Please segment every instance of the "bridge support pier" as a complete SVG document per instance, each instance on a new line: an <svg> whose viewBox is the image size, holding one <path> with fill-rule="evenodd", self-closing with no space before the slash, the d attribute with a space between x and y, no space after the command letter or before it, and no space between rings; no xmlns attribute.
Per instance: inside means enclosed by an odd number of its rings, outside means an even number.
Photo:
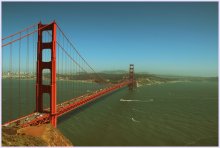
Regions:
<svg viewBox="0 0 220 148"><path fill-rule="evenodd" d="M36 91L36 112L43 112L43 95L44 93L48 93L50 97L50 122L55 128L57 124L56 109L56 24L54 21L53 23L45 25L44 25L40 23L38 25L38 35L37 63L37 72ZM44 85L42 81L43 81L42 76L44 75L42 74L44 69L49 69L50 71L50 85ZM50 49L51 51L51 61L47 62L42 61L43 57L42 59L43 54L42 54L44 49ZM52 41L50 42L43 42L43 31L51 31L52 33Z"/></svg>

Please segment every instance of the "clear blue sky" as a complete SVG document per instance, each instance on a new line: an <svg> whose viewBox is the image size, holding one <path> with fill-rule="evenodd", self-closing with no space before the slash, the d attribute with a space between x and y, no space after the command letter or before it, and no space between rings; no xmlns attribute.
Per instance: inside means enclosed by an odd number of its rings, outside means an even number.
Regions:
<svg viewBox="0 0 220 148"><path fill-rule="evenodd" d="M190 2L186 3L174 2L170 2L162 3L158 2L132 3L106 3L108 2L99 3L95 2L91 3L75 3L77 2L60 3L32 2L28 3L2 2L2 29L3 37L9 35L30 25L39 22L40 20L44 23L49 23L55 19L69 38L71 39L76 47L92 66L96 71L109 70L128 70L128 65L131 63L135 64L135 70L138 72L147 72L157 74L188 75L193 76L218 76L218 2L209 3L205 2Z"/></svg>

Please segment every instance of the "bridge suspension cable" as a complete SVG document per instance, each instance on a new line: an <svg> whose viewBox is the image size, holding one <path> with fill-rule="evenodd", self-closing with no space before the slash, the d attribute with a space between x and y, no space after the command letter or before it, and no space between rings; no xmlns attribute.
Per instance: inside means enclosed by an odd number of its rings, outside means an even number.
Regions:
<svg viewBox="0 0 220 148"><path fill-rule="evenodd" d="M51 47L46 46L52 44L52 37L51 30L47 30L52 23L45 25L39 24L38 26L35 24L2 39L2 80L3 86L2 90L3 116L3 122L14 120L23 115L33 113L35 109L36 87L36 79L38 75L36 71L37 67L37 59L42 58L41 62L47 66L42 68L42 84L45 89L51 85L51 69L47 67L51 62L52 58L56 57L55 64L56 71L55 72L56 77L55 81L56 87L56 99L60 109L62 109L62 104L69 102L79 101L79 99L86 98L85 102L97 96L99 96L123 86L129 83L126 81L116 85L113 85L96 72L75 47L68 37L64 33L61 28L57 24L56 34L52 34L56 36L55 45L55 49L56 54L51 55ZM49 96L47 92L43 94L43 111L48 112L50 111L49 105L50 103ZM39 34L40 34L41 45L38 44ZM44 45L47 48L38 48ZM41 53L39 57L39 49Z"/></svg>
<svg viewBox="0 0 220 148"><path fill-rule="evenodd" d="M2 38L2 41L9 38L14 36L18 34L22 34L21 33L30 29L36 27L38 23L32 25L28 27L26 27L26 28L19 31L6 37Z"/></svg>
<svg viewBox="0 0 220 148"><path fill-rule="evenodd" d="M20 31L6 37L2 39L2 54L2 99L3 120L3 122L14 119L21 116L25 113L30 113L34 111L32 106L34 102L31 102L31 98L33 98L34 94L34 89L35 87L33 82L36 65L36 58L35 54L38 54L34 51L36 48L36 44L34 44L36 41L34 37L38 34L37 33L36 23ZM29 35L33 36L32 39Z"/></svg>
<svg viewBox="0 0 220 148"><path fill-rule="evenodd" d="M11 41L1 45L3 46L1 47L4 47L13 43L20 40L33 34L34 33L35 33L39 30L41 30L49 26L50 24L47 25L42 27L38 29L36 29L33 31L29 33L26 33L26 34ZM13 37L12 35L11 37ZM27 29L26 28L26 30L27 30Z"/></svg>
<svg viewBox="0 0 220 148"><path fill-rule="evenodd" d="M88 63L85 59L86 58L83 58L79 52L75 47L71 41L69 39L64 33L59 25L56 23L58 28L61 32L62 34L69 43L71 45L72 49L76 51L76 52L86 64L99 78L105 82L107 81L99 75Z"/></svg>

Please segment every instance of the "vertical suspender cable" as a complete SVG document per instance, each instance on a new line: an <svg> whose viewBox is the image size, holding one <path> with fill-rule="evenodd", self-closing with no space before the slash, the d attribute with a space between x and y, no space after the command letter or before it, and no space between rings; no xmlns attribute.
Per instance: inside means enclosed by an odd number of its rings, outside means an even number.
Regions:
<svg viewBox="0 0 220 148"><path fill-rule="evenodd" d="M36 57L37 53L37 50L36 43L34 43L38 41L36 39L38 38L35 37L36 33L34 33L33 36L33 74L34 82L36 82L35 75L36 75L37 63L36 65L37 61ZM32 105L33 103L32 108L35 108L35 104L33 102ZM35 91L37 90L35 89L34 89ZM35 93L36 95L36 92Z"/></svg>
<svg viewBox="0 0 220 148"><path fill-rule="evenodd" d="M64 98L67 98L66 87L66 82L67 84L66 79L66 62L67 58L65 57L66 55L65 53L64 56L65 54L64 58L65 56L64 61L63 67L64 65L64 83L65 81L64 85L64 89L65 91L64 90L66 97ZM64 40L63 44L64 50L65 48L65 42L63 37L63 42Z"/></svg>
<svg viewBox="0 0 220 148"><path fill-rule="evenodd" d="M19 40L19 85L18 89L19 93L18 91L19 98L18 96L19 99L18 104L18 116L20 116L21 112L21 89L20 76L20 65L21 61L20 63L21 53L21 40ZM20 36L21 38L21 34L20 32Z"/></svg>
<svg viewBox="0 0 220 148"><path fill-rule="evenodd" d="M65 58L65 65L64 63L65 67L65 89L66 93L65 93L67 97L65 98L68 98L68 91L67 87L68 81L68 76L67 72L68 64L68 58ZM64 46L66 44L65 42ZM66 47L67 49L67 46Z"/></svg>
<svg viewBox="0 0 220 148"><path fill-rule="evenodd" d="M73 68L71 61L70 64L70 83L71 81L70 85L70 89L71 87L70 92L71 98L73 98L72 92L73 90L73 82L72 78ZM72 54L72 53L71 52L71 54Z"/></svg>
<svg viewBox="0 0 220 148"><path fill-rule="evenodd" d="M71 93L71 87L69 86L71 86L70 73L71 68L70 65L70 59L68 59L68 95L71 99L70 91ZM70 54L70 53L69 52L69 54Z"/></svg>
<svg viewBox="0 0 220 148"><path fill-rule="evenodd" d="M69 84L68 77L68 64L69 60L70 59L66 58L66 65L65 63L66 67L66 91L67 97L69 97L68 94L68 82ZM68 51L68 44L66 47Z"/></svg>
<svg viewBox="0 0 220 148"><path fill-rule="evenodd" d="M31 77L33 77L34 75L34 62L35 64L34 59L34 52L35 54L34 49L34 38L35 32L32 37L32 43L31 50L32 48L31 55L32 59L31 57L32 61L32 63L33 65L31 69L32 69L31 72L32 73ZM31 110L34 106L32 106L33 102L32 104L32 100L30 106L31 106ZM31 89L32 87L33 89L32 85L33 86L31 81ZM31 78L31 79L32 79L33 78ZM31 94L31 96L32 96L32 95Z"/></svg>
<svg viewBox="0 0 220 148"><path fill-rule="evenodd" d="M80 79L79 84L80 91L80 95L82 95L81 80L81 76L82 72L81 74L81 68L79 66L79 75ZM81 67L81 62L79 57L79 64Z"/></svg>
<svg viewBox="0 0 220 148"><path fill-rule="evenodd" d="M84 77L84 72L82 70L82 75L81 86L82 94L84 94L84 90L85 90L83 83ZM81 59L81 64L84 69L86 68L83 66L83 61Z"/></svg>
<svg viewBox="0 0 220 148"><path fill-rule="evenodd" d="M70 61L71 63L70 59L68 59L69 63L68 61L68 81L69 79L68 87L68 91L70 92L68 92L70 99L72 97L71 94L71 77L70 79L71 73L71 66L69 65L71 65ZM71 49L69 54L71 55Z"/></svg>
<svg viewBox="0 0 220 148"><path fill-rule="evenodd" d="M78 76L78 65L76 65L76 87L77 97L79 95L79 91L78 82L79 77ZM75 59L77 63L77 54L76 56L76 59Z"/></svg>
<svg viewBox="0 0 220 148"><path fill-rule="evenodd" d="M59 52L60 52L59 47L60 46L56 45L57 49L57 54L58 58L56 59L59 59L55 62L57 62L57 73L56 71L57 75L57 79L56 77L57 81L56 79L57 83L57 94L56 99L57 97L57 102L60 103L59 101L59 97L60 93L59 89L58 89L60 85L58 84L60 84L59 81L60 70L58 69L60 68L59 63L60 59Z"/></svg>
<svg viewBox="0 0 220 148"><path fill-rule="evenodd" d="M76 86L75 88L76 83L75 78L76 80L76 64L73 63L73 68L74 66L73 73L73 95L75 98L76 94L77 93L74 94L75 91L76 93L76 88L75 90ZM73 58L75 61L74 55L75 55L73 51Z"/></svg>
<svg viewBox="0 0 220 148"><path fill-rule="evenodd" d="M9 120L13 119L12 118L12 104L13 106L12 101L12 96L13 92L12 85L12 44L10 44L10 56L9 61L10 59L9 66L9 92L8 90L9 94ZM10 39L13 40L13 37Z"/></svg>
<svg viewBox="0 0 220 148"><path fill-rule="evenodd" d="M65 98L68 98L68 91L67 87L68 83L68 75L67 71L68 65L68 58L65 58L65 65L64 63L65 67L65 89L66 93L65 93L67 97ZM64 45L65 45L65 44L64 43ZM66 46L66 48L67 48L67 47Z"/></svg>
<svg viewBox="0 0 220 148"><path fill-rule="evenodd" d="M61 94L62 98L64 98L64 94L63 92L64 90L63 91L64 87L63 89L64 84L63 86L64 80L64 71L63 66L64 68L63 57L64 59L63 55L64 57L63 53L64 54L62 50L62 60L61 64L62 68L62 83L61 87L62 91L62 96ZM63 42L63 44L64 44L64 43Z"/></svg>
<svg viewBox="0 0 220 148"><path fill-rule="evenodd" d="M87 91L87 86L84 82L84 79L86 83L87 77L86 79L84 72L83 74L83 82L82 80L83 84L82 82L83 93L84 95ZM82 67L84 67L84 64L82 60ZM88 72L88 74L89 74L89 73Z"/></svg>
<svg viewBox="0 0 220 148"><path fill-rule="evenodd" d="M80 78L80 60L78 56L78 61L79 59L78 63L79 61L78 71L79 81L78 85L79 83L79 93L81 96L81 90L80 83L81 85Z"/></svg>
<svg viewBox="0 0 220 148"><path fill-rule="evenodd" d="M60 74L59 69L59 47L56 42L57 51L56 54L57 52L57 57L56 64L57 68L56 73L57 74L56 81L57 87L57 91L56 96L57 94L56 99L57 97L57 103L61 103L59 101L59 85L60 87L59 82L59 72ZM59 42L59 32L57 32L57 39Z"/></svg>
<svg viewBox="0 0 220 148"><path fill-rule="evenodd" d="M26 64L26 75L27 73L26 77L27 75L26 86L26 111L29 112L29 36L27 36L27 49ZM27 29L27 33L28 35L28 31Z"/></svg>
<svg viewBox="0 0 220 148"><path fill-rule="evenodd" d="M71 88L72 96L73 99L74 95L74 64L72 62L71 68L72 66L71 76L72 84L71 82L72 86L72 90ZM74 58L74 53L72 55Z"/></svg>

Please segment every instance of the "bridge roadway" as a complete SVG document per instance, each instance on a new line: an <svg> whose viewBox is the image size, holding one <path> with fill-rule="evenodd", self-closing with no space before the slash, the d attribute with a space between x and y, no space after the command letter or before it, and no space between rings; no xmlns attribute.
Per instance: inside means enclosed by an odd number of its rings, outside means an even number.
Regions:
<svg viewBox="0 0 220 148"><path fill-rule="evenodd" d="M98 90L94 92L83 95L61 103L56 106L57 108L57 112L56 116L59 117L65 114L82 106L105 95L112 92L117 90L130 84L133 81L125 81L111 86L103 89ZM3 124L3 126L14 126L23 127L32 126L45 123L49 123L50 121L49 108L47 109L45 109L43 113L35 112L25 116L19 118L8 122Z"/></svg>

